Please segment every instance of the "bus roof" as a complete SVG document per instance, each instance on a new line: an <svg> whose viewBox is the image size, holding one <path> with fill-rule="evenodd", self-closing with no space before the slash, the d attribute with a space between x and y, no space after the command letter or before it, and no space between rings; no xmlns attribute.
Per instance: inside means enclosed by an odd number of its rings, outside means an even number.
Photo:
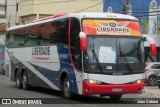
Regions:
<svg viewBox="0 0 160 107"><path fill-rule="evenodd" d="M71 17L75 17L79 19L86 18L100 18L105 19L103 18L108 19L118 19L133 20L137 21L139 20L135 17L128 15L113 13L96 12L88 12L86 13L72 13L61 15L58 16L60 17L49 16L51 17L42 18L46 20L44 20L38 19L40 20L32 21L31 23L23 25L19 25L8 28L7 31L13 30L16 29L28 27L34 25L36 25L52 21L64 18Z"/></svg>

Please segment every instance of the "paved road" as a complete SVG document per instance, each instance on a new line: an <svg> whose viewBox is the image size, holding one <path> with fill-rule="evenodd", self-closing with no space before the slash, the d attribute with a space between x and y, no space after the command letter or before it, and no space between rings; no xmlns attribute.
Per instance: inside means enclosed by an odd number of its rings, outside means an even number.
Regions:
<svg viewBox="0 0 160 107"><path fill-rule="evenodd" d="M158 86L145 86L146 90L146 93L148 97L153 98L160 98L160 88L159 90Z"/></svg>
<svg viewBox="0 0 160 107"><path fill-rule="evenodd" d="M128 103L132 103L133 101L128 100L127 98L139 98L146 97L145 94L140 96L135 94L131 95L125 95L122 97L127 99L123 99L120 101L112 101L108 98L100 98L96 96L92 97L88 97L76 96L76 99L72 100L69 100L61 98L60 92L52 90L36 87L29 89L31 90L26 91L21 89L17 89L15 86L15 83L10 81L4 76L0 75L0 98L53 98L48 100L52 100L53 103L57 103L59 104L54 104L55 107L64 106L65 103L65 107L76 107L74 106L81 107L105 107L107 103L107 107L110 106L108 107L123 106L121 107L135 106L135 104L129 104L128 106ZM0 107L25 107L29 105L27 105L0 105ZM151 106L155 107L159 107L159 104L144 104L145 107L149 107ZM46 107L50 107L54 105L52 104L48 104L44 106ZM34 105L34 107L42 107L45 105ZM143 105L141 104L136 104L137 107L141 107ZM33 106L32 104L31 107Z"/></svg>

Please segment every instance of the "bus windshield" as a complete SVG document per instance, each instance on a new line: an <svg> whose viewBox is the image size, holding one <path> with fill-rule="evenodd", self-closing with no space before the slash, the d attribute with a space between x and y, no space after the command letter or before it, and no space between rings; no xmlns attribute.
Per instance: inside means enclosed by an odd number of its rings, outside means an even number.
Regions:
<svg viewBox="0 0 160 107"><path fill-rule="evenodd" d="M88 43L88 49L84 54L84 65L86 72L105 73L116 73L114 72L128 73L143 72L144 60L144 56L143 43L140 37L118 37L114 38L109 36L97 36L99 37L93 36L89 36L87 37ZM95 57L96 54L97 60ZM94 54L92 53L95 52Z"/></svg>

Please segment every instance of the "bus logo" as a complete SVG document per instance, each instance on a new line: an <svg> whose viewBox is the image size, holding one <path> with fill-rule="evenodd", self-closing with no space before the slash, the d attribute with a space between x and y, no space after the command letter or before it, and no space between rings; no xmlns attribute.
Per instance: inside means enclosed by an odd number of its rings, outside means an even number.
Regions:
<svg viewBox="0 0 160 107"><path fill-rule="evenodd" d="M116 27L116 23L112 22L109 24L111 27Z"/></svg>
<svg viewBox="0 0 160 107"><path fill-rule="evenodd" d="M2 104L11 104L11 99L2 99Z"/></svg>

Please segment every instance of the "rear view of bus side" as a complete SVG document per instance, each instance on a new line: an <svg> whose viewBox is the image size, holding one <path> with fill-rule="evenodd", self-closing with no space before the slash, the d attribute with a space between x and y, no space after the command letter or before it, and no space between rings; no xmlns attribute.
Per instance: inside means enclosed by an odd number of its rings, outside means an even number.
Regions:
<svg viewBox="0 0 160 107"><path fill-rule="evenodd" d="M86 95L93 95L97 94L103 96L109 96L113 99L120 99L123 94L141 93L144 86L144 81L145 77L144 73L145 63L145 53L143 41L148 40L150 44L150 51L152 55L156 55L156 51L155 42L151 39L142 37L140 26L138 20L134 17L125 15L109 13L70 13L72 14L67 14L56 16L34 21L29 24L12 27L7 30L6 43L6 53L5 57L6 63L6 69L9 73L11 81L16 81L17 88L27 89L31 86L36 86L54 89L62 92L63 97L67 98L71 98L73 94Z"/></svg>

